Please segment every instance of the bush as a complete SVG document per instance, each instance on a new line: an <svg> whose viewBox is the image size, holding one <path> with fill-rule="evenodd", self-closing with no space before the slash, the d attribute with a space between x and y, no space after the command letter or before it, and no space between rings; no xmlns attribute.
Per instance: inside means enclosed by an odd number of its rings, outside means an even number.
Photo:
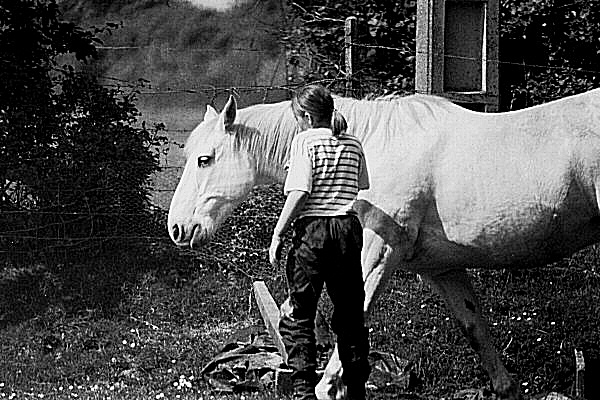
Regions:
<svg viewBox="0 0 600 400"><path fill-rule="evenodd" d="M94 32L84 30L71 23L61 21L57 3L53 0L14 0L0 6L0 63L2 70L0 108L0 226L0 250L4 255L41 250L48 252L70 248L80 249L81 243L94 244L132 234L149 216L149 176L158 169L158 147L162 142L161 125L151 129L137 123L139 113L134 104L137 88L105 87L93 77L77 71L78 64L64 62L70 59L84 62L95 57L97 40Z"/></svg>
<svg viewBox="0 0 600 400"><path fill-rule="evenodd" d="M327 0L304 0L291 3L287 8L290 25L283 40L286 47L292 82L297 83L321 80L338 92L342 92L347 78L344 73L344 19L350 16L357 16L357 42L361 45L354 48L359 65L352 78L359 88L354 95L360 97L369 94L405 93L414 91L416 18L416 1L352 1L346 2Z"/></svg>
<svg viewBox="0 0 600 400"><path fill-rule="evenodd" d="M600 71L597 67L600 62L600 2L572 2L548 0L507 0L500 3L500 20L501 84L504 109L519 109L592 89L600 85Z"/></svg>

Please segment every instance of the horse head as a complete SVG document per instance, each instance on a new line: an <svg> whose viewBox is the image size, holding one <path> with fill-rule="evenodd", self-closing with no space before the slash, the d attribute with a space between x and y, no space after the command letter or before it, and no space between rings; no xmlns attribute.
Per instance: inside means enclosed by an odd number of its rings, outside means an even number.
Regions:
<svg viewBox="0 0 600 400"><path fill-rule="evenodd" d="M231 96L220 114L209 105L204 116L204 120L193 130L185 146L186 162L183 173L171 202L168 218L168 228L171 239L178 245L194 247L208 240L236 206L248 196L256 181L256 163L252 156L237 145L234 124L237 112L237 103Z"/></svg>

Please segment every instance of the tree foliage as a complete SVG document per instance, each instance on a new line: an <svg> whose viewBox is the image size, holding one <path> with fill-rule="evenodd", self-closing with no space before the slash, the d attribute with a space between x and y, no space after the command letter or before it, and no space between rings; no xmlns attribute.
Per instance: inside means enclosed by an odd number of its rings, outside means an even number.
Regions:
<svg viewBox="0 0 600 400"><path fill-rule="evenodd" d="M522 108L591 89L600 85L600 2L584 0L529 0L525 1L511 0L503 0L500 4L500 52L501 70L500 83L503 89L505 108Z"/></svg>
<svg viewBox="0 0 600 400"><path fill-rule="evenodd" d="M62 20L56 0L14 0L0 4L0 94L0 214L2 229L0 240L3 248L19 245L25 249L44 248L59 248L93 238L109 238L134 232L147 215L149 193L148 178L159 167L156 147L161 141L159 129L147 129L136 122L139 114L135 106L136 89L109 88L101 85L95 77L77 71L77 63L96 58L96 32L85 30Z"/></svg>
<svg viewBox="0 0 600 400"><path fill-rule="evenodd" d="M343 61L344 45L344 18L357 16L359 31L357 40L359 55L358 71L352 77L361 84L360 96L366 93L384 94L393 93L409 93L414 91L416 15L416 2L411 0L379 1L291 0L287 2L290 28L284 38L288 51L288 59L296 82L323 80L332 87L338 88L345 78ZM600 2L584 0L501 0L500 5L500 80L502 109L521 108L597 87L600 77Z"/></svg>
<svg viewBox="0 0 600 400"><path fill-rule="evenodd" d="M299 82L321 80L330 86L338 89L345 84L346 78L344 64L344 20L350 16L355 16L357 20L356 52L359 63L352 78L359 88L361 94L376 92L405 92L412 91L414 87L414 75L416 20L416 2L411 0L391 1L360 1L354 0L346 2L330 0L298 0L288 2L287 11L290 26L283 39L287 49L287 56L292 72L292 81Z"/></svg>

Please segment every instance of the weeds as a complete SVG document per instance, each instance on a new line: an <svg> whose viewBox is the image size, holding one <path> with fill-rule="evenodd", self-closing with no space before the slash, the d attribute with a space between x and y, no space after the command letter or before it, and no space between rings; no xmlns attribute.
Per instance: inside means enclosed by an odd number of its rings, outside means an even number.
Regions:
<svg viewBox="0 0 600 400"><path fill-rule="evenodd" d="M264 278L275 299L281 303L285 294L283 271L274 271L266 261L263 224L256 224L250 209L276 207L271 191L267 189L245 203L218 236L216 243L202 252L193 254L177 249L165 240L145 252L116 252L112 255L54 268L38 266L16 281L6 270L0 281L2 288L0 343L0 398L103 399L270 399L278 397L269 392L259 393L218 394L204 380L199 372L232 337L240 336L248 328L262 323L250 294L252 279ZM583 350L587 364L586 388L589 399L597 398L597 378L600 356L600 279L597 266L598 248L591 247L553 266L531 270L503 271L471 271L496 346L510 371L520 379L521 389L527 399L553 390L569 395L574 376L573 349ZM428 399L448 398L465 388L490 389L487 376L443 303L411 273L396 272L378 304L370 325L372 348L391 352L410 363L418 381L416 386L405 392L371 392L371 398ZM329 317L329 309L326 297L320 309Z"/></svg>

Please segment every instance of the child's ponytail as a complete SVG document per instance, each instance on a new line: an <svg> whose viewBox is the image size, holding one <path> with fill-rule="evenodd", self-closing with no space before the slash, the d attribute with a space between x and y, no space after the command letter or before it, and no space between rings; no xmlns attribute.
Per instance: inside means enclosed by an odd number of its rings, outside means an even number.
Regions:
<svg viewBox="0 0 600 400"><path fill-rule="evenodd" d="M336 136L342 135L346 133L348 125L346 120L344 116L335 108L332 113L331 122L331 127L333 135Z"/></svg>

